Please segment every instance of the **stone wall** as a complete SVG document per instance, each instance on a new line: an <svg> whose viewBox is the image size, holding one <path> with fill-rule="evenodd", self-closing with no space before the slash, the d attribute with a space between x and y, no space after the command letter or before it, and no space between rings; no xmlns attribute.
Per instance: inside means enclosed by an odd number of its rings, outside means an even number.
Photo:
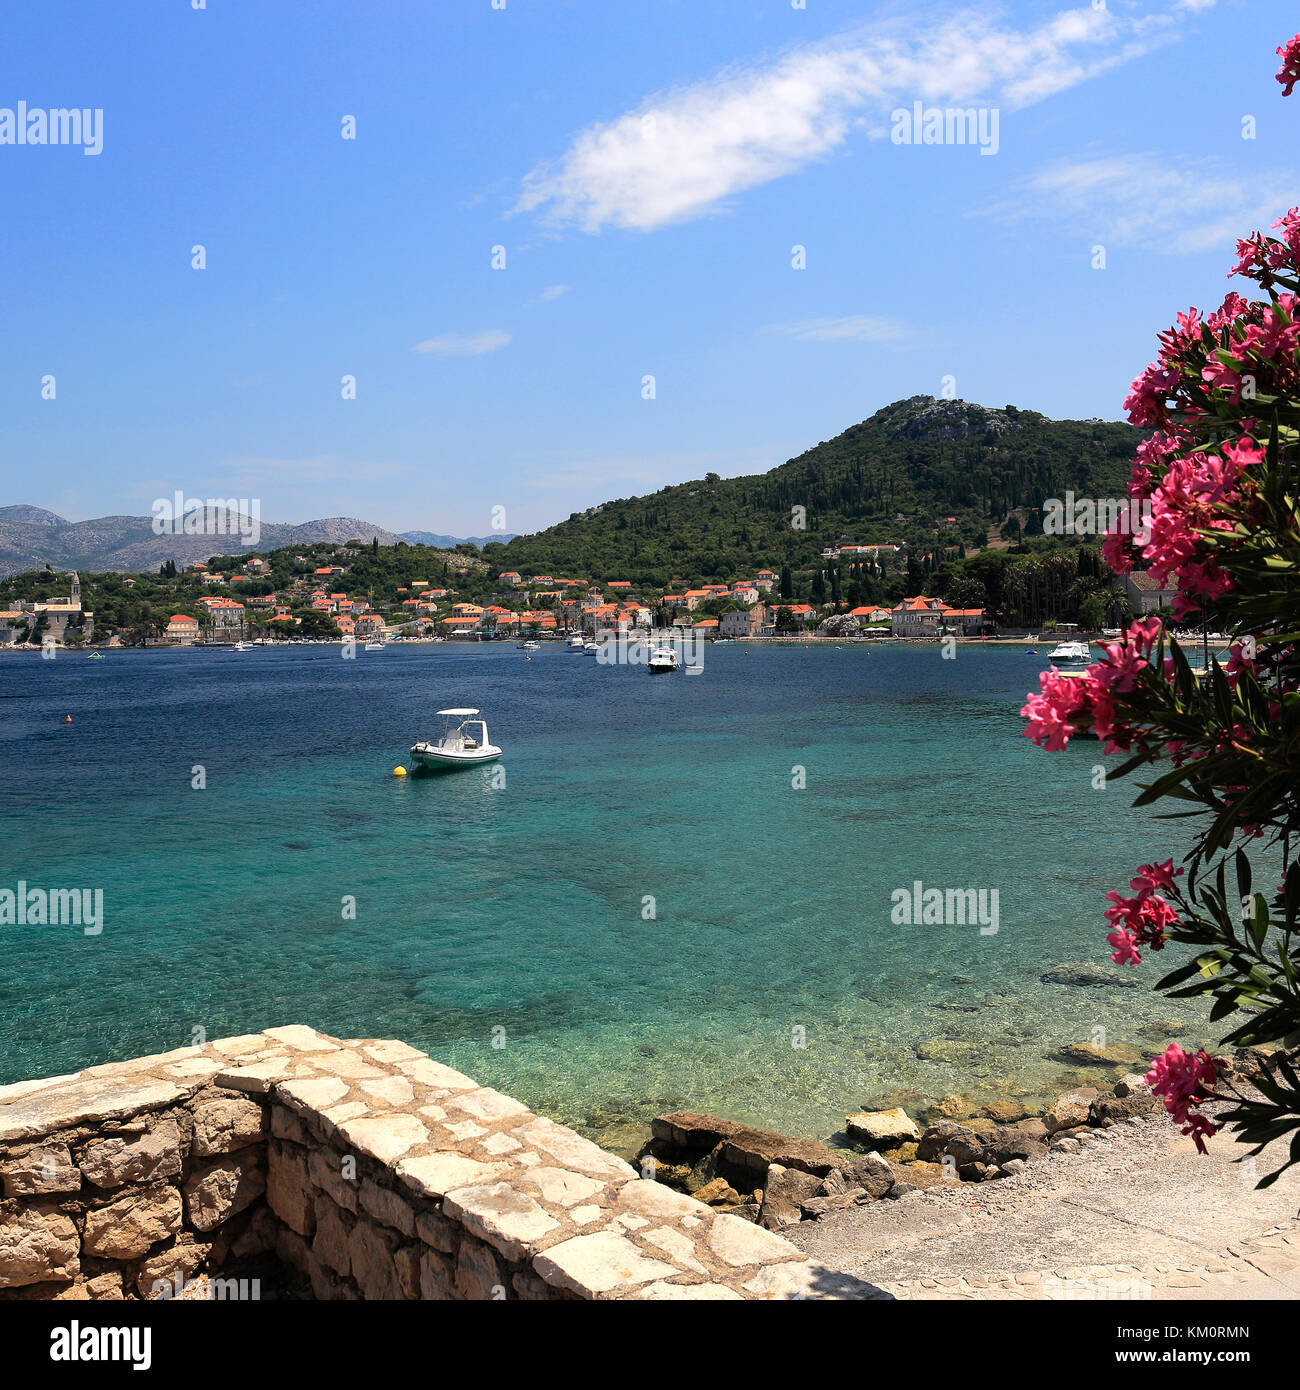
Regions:
<svg viewBox="0 0 1300 1390"><path fill-rule="evenodd" d="M881 1297L872 1286L818 1266L780 1236L641 1177L627 1163L571 1131L398 1041L333 1039L304 1026L289 1026L0 1089L0 1298L106 1299L223 1296L300 1296L324 1299L736 1299Z"/></svg>

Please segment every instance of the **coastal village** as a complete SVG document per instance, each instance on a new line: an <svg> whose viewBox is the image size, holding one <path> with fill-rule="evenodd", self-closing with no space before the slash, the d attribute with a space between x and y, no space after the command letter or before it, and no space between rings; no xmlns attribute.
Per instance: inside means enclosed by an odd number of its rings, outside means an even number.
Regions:
<svg viewBox="0 0 1300 1390"><path fill-rule="evenodd" d="M189 598L165 616L138 623L97 621L77 573L32 576L69 592L28 598L0 595L0 648L27 646L134 645L186 647L252 641L476 641L636 635L673 628L697 640L897 638L907 640L996 637L1000 631L995 615L984 607L960 607L920 592L891 601L853 603L865 587L855 579L846 601L839 593L838 575L829 598L821 574L759 567L750 576L656 590L621 577L558 576L494 570L478 556L408 547L385 551L389 567L430 565L439 577L400 575L402 582L375 582L368 565L380 552L355 541L343 546L315 546L311 554L212 558L163 577L166 592ZM822 552L825 564L879 577L892 565L896 590L907 557L903 546L845 544ZM1172 595L1139 570L1125 578L1126 596L1134 614L1157 611ZM91 588L127 596L161 582L153 576L113 575L89 577ZM812 592L798 602L795 590Z"/></svg>

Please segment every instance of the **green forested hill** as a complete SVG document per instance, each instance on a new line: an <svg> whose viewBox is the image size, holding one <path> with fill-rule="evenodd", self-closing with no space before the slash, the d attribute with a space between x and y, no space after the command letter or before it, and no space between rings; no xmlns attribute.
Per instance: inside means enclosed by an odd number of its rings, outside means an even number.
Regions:
<svg viewBox="0 0 1300 1390"><path fill-rule="evenodd" d="M484 556L495 568L601 578L625 578L644 585L668 585L679 579L727 579L762 566L811 566L824 548L839 542L910 542L914 549L934 540L941 518L956 517L956 526L943 528L946 540L976 546L1016 508L1023 509L1028 533L1041 529L1042 503L1071 489L1078 497L1124 497L1132 455L1142 433L1124 423L1056 420L1011 406L998 410L962 402L916 396L884 408L869 419L765 474L722 480L715 474L642 497L609 501L546 530L484 549ZM806 508L806 530L792 526L792 507Z"/></svg>

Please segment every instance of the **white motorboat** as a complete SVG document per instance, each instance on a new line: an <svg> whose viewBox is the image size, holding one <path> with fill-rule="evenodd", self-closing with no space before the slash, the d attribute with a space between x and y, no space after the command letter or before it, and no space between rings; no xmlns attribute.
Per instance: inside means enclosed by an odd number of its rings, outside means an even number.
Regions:
<svg viewBox="0 0 1300 1390"><path fill-rule="evenodd" d="M1049 653L1047 659L1052 666L1056 667L1059 673L1065 675L1083 673L1092 662L1090 644L1075 640L1068 640L1061 643Z"/></svg>
<svg viewBox="0 0 1300 1390"><path fill-rule="evenodd" d="M533 640L529 640L522 643L522 650L531 652L540 650L540 642Z"/></svg>
<svg viewBox="0 0 1300 1390"><path fill-rule="evenodd" d="M588 640L583 643L583 653L589 655L593 655L597 653L599 649L597 643L593 640Z"/></svg>
<svg viewBox="0 0 1300 1390"><path fill-rule="evenodd" d="M479 709L458 708L438 711L438 716L447 721L442 734L436 741L420 741L410 748L412 759L425 768L445 770L491 762L500 757L502 750L489 742L486 724L479 716Z"/></svg>
<svg viewBox="0 0 1300 1390"><path fill-rule="evenodd" d="M585 647L584 639L579 634L574 634L567 639L566 646L566 651L580 653L584 651Z"/></svg>
<svg viewBox="0 0 1300 1390"><path fill-rule="evenodd" d="M386 643L382 641L370 641L365 643L364 648L365 652L382 652L386 648Z"/></svg>
<svg viewBox="0 0 1300 1390"><path fill-rule="evenodd" d="M675 672L679 669L680 661L678 654L673 648L666 646L661 646L650 652L647 664L647 668L650 674L663 674Z"/></svg>

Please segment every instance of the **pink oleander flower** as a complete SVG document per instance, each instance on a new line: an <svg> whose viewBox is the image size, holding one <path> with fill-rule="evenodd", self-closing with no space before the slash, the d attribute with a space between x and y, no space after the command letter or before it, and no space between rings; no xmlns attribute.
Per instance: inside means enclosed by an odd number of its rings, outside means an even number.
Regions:
<svg viewBox="0 0 1300 1390"><path fill-rule="evenodd" d="M1216 335L1224 328L1246 313L1250 308L1250 302L1231 290L1225 298L1219 310L1207 317L1206 324ZM1238 242L1239 248L1248 243Z"/></svg>
<svg viewBox="0 0 1300 1390"><path fill-rule="evenodd" d="M1198 308L1192 307L1188 311L1177 315L1177 325L1157 335L1162 345L1160 360L1163 365L1175 369L1185 352L1190 348L1200 343L1202 323Z"/></svg>
<svg viewBox="0 0 1300 1390"><path fill-rule="evenodd" d="M1140 964L1142 959L1139 951L1137 938L1128 930L1118 929L1108 934L1106 941L1115 948L1111 958L1115 964Z"/></svg>
<svg viewBox="0 0 1300 1390"><path fill-rule="evenodd" d="M1292 208L1272 224L1272 229L1282 231L1282 238L1293 253L1300 252L1300 208Z"/></svg>
<svg viewBox="0 0 1300 1390"><path fill-rule="evenodd" d="M1054 667L1039 676L1040 694L1029 694L1020 714L1028 719L1024 735L1049 751L1061 751L1076 730L1071 717L1086 707L1086 696L1075 679L1060 676Z"/></svg>
<svg viewBox="0 0 1300 1390"><path fill-rule="evenodd" d="M1259 667L1257 661L1245 655L1245 649L1242 642L1238 641L1230 644L1228 659L1225 669L1225 675L1230 688L1235 688L1241 674L1246 673L1253 675L1257 674Z"/></svg>
<svg viewBox="0 0 1300 1390"><path fill-rule="evenodd" d="M1282 60L1281 66L1275 78L1283 87L1283 97L1290 96L1295 86L1300 80L1300 33L1275 51Z"/></svg>
<svg viewBox="0 0 1300 1390"><path fill-rule="evenodd" d="M1215 357L1210 359L1202 370L1201 377L1209 389L1226 392L1230 402L1237 403L1241 400L1242 379L1240 372L1235 368Z"/></svg>
<svg viewBox="0 0 1300 1390"><path fill-rule="evenodd" d="M1288 361L1292 359L1300 342L1300 326L1292 322L1286 314L1270 307L1264 310L1259 324L1248 325L1241 339L1241 350L1255 351L1262 359ZM1300 239L1300 225L1296 234Z"/></svg>
<svg viewBox="0 0 1300 1390"><path fill-rule="evenodd" d="M1198 551L1200 543L1183 514L1166 506L1162 497L1156 503L1150 527L1150 534L1142 553L1156 582L1163 584L1171 573L1192 559Z"/></svg>
<svg viewBox="0 0 1300 1390"><path fill-rule="evenodd" d="M1168 418L1167 399L1176 392L1179 382L1178 372L1152 362L1132 384L1131 390L1123 405L1131 423L1138 426L1156 426L1165 423Z"/></svg>
<svg viewBox="0 0 1300 1390"><path fill-rule="evenodd" d="M1125 574L1133 570L1137 557L1137 553L1132 535L1126 525L1117 522L1114 530L1108 531L1102 541L1101 552L1103 561L1114 573Z"/></svg>
<svg viewBox="0 0 1300 1390"><path fill-rule="evenodd" d="M1164 626L1158 617L1152 617L1145 620L1137 620L1131 623L1126 632L1126 638L1144 654L1148 655L1157 642Z"/></svg>
<svg viewBox="0 0 1300 1390"><path fill-rule="evenodd" d="M1162 890L1173 890L1175 886L1174 880L1185 873L1183 868L1174 869L1172 858L1162 863L1140 866L1137 874L1130 883L1130 887L1136 891L1150 893Z"/></svg>
<svg viewBox="0 0 1300 1390"><path fill-rule="evenodd" d="M1267 268L1269 251L1264 238L1258 233L1253 233L1250 237L1237 239L1236 249L1238 258L1228 273L1229 278L1239 275L1255 278L1252 273Z"/></svg>
<svg viewBox="0 0 1300 1390"><path fill-rule="evenodd" d="M1204 1138L1217 1133L1217 1128L1203 1114L1191 1115L1191 1108L1202 1104L1211 1097L1216 1075L1213 1061L1204 1050L1195 1055L1187 1054L1177 1043L1172 1043L1161 1056L1154 1059L1145 1079L1153 1092L1161 1096L1167 1110L1182 1127L1182 1134L1192 1137L1200 1153L1206 1153Z"/></svg>
<svg viewBox="0 0 1300 1390"><path fill-rule="evenodd" d="M1125 694L1135 689L1138 675L1150 665L1139 653L1135 647L1127 644L1111 643L1103 647L1105 655L1103 661L1090 667L1084 679L1087 683L1090 696L1099 686L1116 694Z"/></svg>
<svg viewBox="0 0 1300 1390"><path fill-rule="evenodd" d="M1224 458L1238 470L1263 463L1267 455L1265 449L1248 436L1242 436L1234 443L1226 443L1221 447Z"/></svg>

